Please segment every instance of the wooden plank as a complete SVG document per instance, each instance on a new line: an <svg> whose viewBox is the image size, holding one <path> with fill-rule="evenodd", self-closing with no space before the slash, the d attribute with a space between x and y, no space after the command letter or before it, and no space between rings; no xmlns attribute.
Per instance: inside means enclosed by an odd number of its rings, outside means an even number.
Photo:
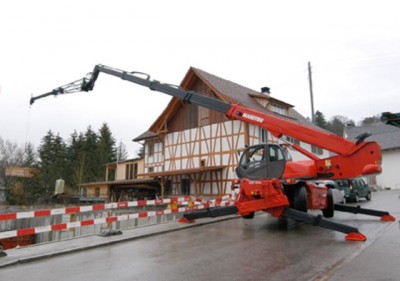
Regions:
<svg viewBox="0 0 400 281"><path fill-rule="evenodd" d="M14 177L31 178L38 176L39 172L39 170L35 168L14 167L13 167L7 167L5 171L5 175L8 176Z"/></svg>

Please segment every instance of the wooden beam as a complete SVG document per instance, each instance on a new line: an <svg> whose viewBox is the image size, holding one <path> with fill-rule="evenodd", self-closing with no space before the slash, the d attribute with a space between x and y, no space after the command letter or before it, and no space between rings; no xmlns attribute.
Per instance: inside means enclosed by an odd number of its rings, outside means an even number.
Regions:
<svg viewBox="0 0 400 281"><path fill-rule="evenodd" d="M5 171L5 175L7 176L14 177L29 178L33 178L38 176L40 172L40 170L35 168L14 167L7 167Z"/></svg>

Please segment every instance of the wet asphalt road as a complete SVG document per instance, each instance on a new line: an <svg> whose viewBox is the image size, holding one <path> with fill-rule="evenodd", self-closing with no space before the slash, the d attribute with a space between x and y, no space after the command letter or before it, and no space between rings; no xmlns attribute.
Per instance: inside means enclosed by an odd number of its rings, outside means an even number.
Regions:
<svg viewBox="0 0 400 281"><path fill-rule="evenodd" d="M252 220L235 219L144 238L113 245L12 266L0 269L0 278L7 281L28 279L32 281L47 280L210 280L355 280L400 280L400 231L399 227L400 209L400 191L373 192L373 198L371 202L362 201L358 204L366 208L376 208L388 211L398 219L395 223L380 222L377 217L336 212L334 221L357 227L369 239L365 242L350 242L344 240L344 234L295 222L284 223L265 214L260 214Z"/></svg>

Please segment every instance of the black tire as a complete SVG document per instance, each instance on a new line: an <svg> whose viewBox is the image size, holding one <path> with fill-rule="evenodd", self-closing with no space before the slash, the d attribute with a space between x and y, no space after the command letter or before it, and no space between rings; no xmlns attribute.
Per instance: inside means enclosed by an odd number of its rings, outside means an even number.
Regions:
<svg viewBox="0 0 400 281"><path fill-rule="evenodd" d="M372 197L371 191L370 193L369 191L366 197L365 197L367 201L370 201Z"/></svg>
<svg viewBox="0 0 400 281"><path fill-rule="evenodd" d="M308 206L307 197L307 191L305 186L301 186L295 190L294 195L292 199L293 200L291 205L293 205L291 207L299 211L306 212L307 212L307 204Z"/></svg>
<svg viewBox="0 0 400 281"><path fill-rule="evenodd" d="M333 197L331 189L328 189L327 200L327 208L323 209L322 210L323 216L329 218L333 217L334 215L334 204Z"/></svg>

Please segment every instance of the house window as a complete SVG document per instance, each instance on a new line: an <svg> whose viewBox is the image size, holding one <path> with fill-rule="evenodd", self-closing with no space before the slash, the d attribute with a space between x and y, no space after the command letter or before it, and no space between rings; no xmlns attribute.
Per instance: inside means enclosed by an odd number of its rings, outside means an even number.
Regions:
<svg viewBox="0 0 400 281"><path fill-rule="evenodd" d="M148 156L153 156L154 154L154 143L149 143L148 146Z"/></svg>
<svg viewBox="0 0 400 281"><path fill-rule="evenodd" d="M126 171L125 172L125 179L132 179L132 168L133 168L132 164L127 164L125 167Z"/></svg>
<svg viewBox="0 0 400 281"><path fill-rule="evenodd" d="M271 107L271 111L272 111L281 115L288 116L288 112L287 108L277 104L273 104L272 102Z"/></svg>
<svg viewBox="0 0 400 281"><path fill-rule="evenodd" d="M323 149L319 147L312 145L311 148L312 153L313 153L317 155L322 155L323 153Z"/></svg>
<svg viewBox="0 0 400 281"><path fill-rule="evenodd" d="M133 178L137 178L138 170L138 164L136 163L134 164L133 165Z"/></svg>
<svg viewBox="0 0 400 281"><path fill-rule="evenodd" d="M286 141L292 144L299 145L300 145L300 141L297 139L291 137L285 136Z"/></svg>
<svg viewBox="0 0 400 281"><path fill-rule="evenodd" d="M263 143L267 143L268 141L268 131L264 130L266 129L260 128L259 129L259 141Z"/></svg>
<svg viewBox="0 0 400 281"><path fill-rule="evenodd" d="M149 167L148 169L148 173L150 173L154 172L154 167Z"/></svg>
<svg viewBox="0 0 400 281"><path fill-rule="evenodd" d="M125 167L125 179L133 179L137 178L138 170L138 164L136 163L134 164L127 164Z"/></svg>
<svg viewBox="0 0 400 281"><path fill-rule="evenodd" d="M125 168L125 179L129 179L129 166L131 165L126 165Z"/></svg>

